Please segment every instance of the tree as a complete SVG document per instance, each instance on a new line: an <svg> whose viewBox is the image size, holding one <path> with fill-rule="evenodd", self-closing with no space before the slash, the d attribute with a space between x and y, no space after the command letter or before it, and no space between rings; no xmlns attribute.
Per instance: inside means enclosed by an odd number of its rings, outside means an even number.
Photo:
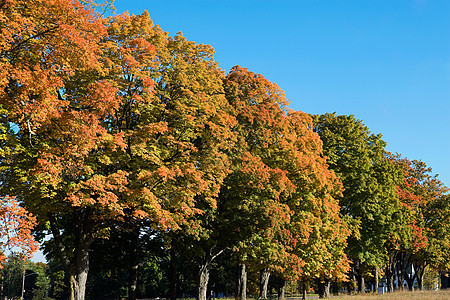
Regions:
<svg viewBox="0 0 450 300"><path fill-rule="evenodd" d="M0 17L2 21L0 26L0 71L1 75L0 104L4 111L1 124L7 128L14 124L15 128L4 133L8 136L5 141L8 151L1 160L2 178L1 195L15 195L20 202L28 201L27 208L41 221L51 220L53 224L55 210L63 209L56 199L62 196L55 187L58 181L58 161L52 154L52 146L59 148L63 141L60 136L53 135L51 128L60 125L54 121L60 119L70 111L70 102L60 96L65 83L76 70L99 68L99 63L95 55L98 48L98 41L105 32L99 16L93 12L90 3L86 2L86 6L69 0L51 1L43 1L31 2L27 1L3 1L0 5ZM81 272L74 273L74 284L81 285L77 277ZM63 154L70 156L77 152L72 149ZM47 199L43 203L34 199Z"/></svg>
<svg viewBox="0 0 450 300"><path fill-rule="evenodd" d="M427 260L432 268L445 272L450 269L450 211L450 197L447 192L439 197L432 199L425 208L424 215L424 220L426 224L426 234L428 241L428 247L426 248ZM423 279L419 281L419 287L423 289Z"/></svg>
<svg viewBox="0 0 450 300"><path fill-rule="evenodd" d="M107 53L113 54L107 58L118 66L110 74L119 85L119 95L124 99L124 109L113 122L129 145L127 156L120 159L135 169L136 182L146 182L143 186L135 185L135 199L128 209L134 212L144 213L145 217L156 221L152 226L175 229L184 224L186 219L217 205L214 196L218 193L221 182L228 172L228 159L225 153L232 135L228 126L234 122L227 113L227 104L223 94L222 83L223 75L214 61L212 47L188 41L180 34L172 38L153 24L146 12L140 16L117 16L108 29ZM153 51L156 55L146 57L134 49L140 43ZM183 228L190 228L192 234L197 235L195 224L190 224ZM142 93L146 89L151 89L152 93ZM120 46L120 51L110 47ZM161 203L157 203L155 199L161 199Z"/></svg>
<svg viewBox="0 0 450 300"><path fill-rule="evenodd" d="M238 252L240 263L248 265L262 273L261 293L260 297L266 297L269 272L275 272L285 279L297 279L303 272L303 268L310 268L315 277L326 269L325 264L318 263L315 268L309 258L313 249L317 251L317 256L329 261L328 270L336 275L346 270L346 259L342 250L347 236L346 226L339 216L339 208L334 197L340 193L340 185L333 172L329 171L322 155L322 145L318 135L312 131L312 120L308 115L289 109L284 93L276 84L270 82L260 75L237 66L228 73L225 82L226 96L233 108L238 124L235 129L238 133L238 146L233 165L233 172L227 177L219 198L230 213L225 223L234 225L239 234L235 248Z"/></svg>
<svg viewBox="0 0 450 300"><path fill-rule="evenodd" d="M84 299L89 263L89 248L95 238L107 237L109 227L127 217L134 219L137 225L141 219L151 220L153 229L177 229L187 216L203 212L193 207L199 194L208 204L214 206L214 198L227 171L227 157L225 153L229 134L226 102L222 92L222 74L213 60L211 47L190 42L179 34L173 38L154 25L146 12L139 16L122 15L105 21L88 6L62 0L49 3L38 3L43 7L33 7L14 2L3 7L13 16L6 20L14 30L18 30L17 15L29 19L30 25L37 33L18 41L8 39L2 54L8 61L2 68L23 76L9 77L3 82L2 103L6 111L3 125L16 124L16 130L9 130L7 141L13 151L2 162L2 193L15 194L53 235L52 250L59 258L70 281L70 299ZM33 88L34 76L39 76L54 81ZM26 105L19 110L15 104L20 97ZM31 65L37 66L30 70L23 70Z"/></svg>
<svg viewBox="0 0 450 300"><path fill-rule="evenodd" d="M18 205L17 201L12 197L7 196L0 198L0 263L6 259L5 251L13 252L23 259L31 258L33 254L38 248L38 243L34 241L34 239L31 233L36 223L36 218L34 217L23 208Z"/></svg>
<svg viewBox="0 0 450 300"><path fill-rule="evenodd" d="M443 201L448 190L436 176L431 174L432 170L424 162L415 160L411 161L396 154L392 159L402 168L404 175L404 181L397 187L397 192L407 214L407 221L406 233L403 238L395 241L396 250L395 256L397 267L397 277L400 282L406 281L410 290L412 290L416 279L421 290L422 288L423 276L428 265L438 268L439 263L433 265L433 262L437 262L434 258L444 255L445 257L446 250L436 246L446 239L445 230L445 226L440 225L436 227L436 218L445 218L445 209L439 208L446 201ZM440 219L437 223L442 223Z"/></svg>
<svg viewBox="0 0 450 300"><path fill-rule="evenodd" d="M348 240L348 247L346 251L352 262L353 275L357 277L359 290L364 293L365 288L364 279L365 273L372 268L379 268L383 266L388 257L388 247L389 238L395 236L403 225L401 215L401 206L396 193L396 187L401 177L401 170L387 158L388 153L384 150L385 144L380 135L374 135L358 120L351 116L338 116L334 114L325 114L320 116L314 116L314 127L323 142L324 154L330 167L342 181L344 189L343 196L339 200L342 214L348 218L352 232Z"/></svg>
<svg viewBox="0 0 450 300"><path fill-rule="evenodd" d="M22 295L25 298L30 299L34 297L38 299L44 299L48 295L49 279L47 275L48 266L43 263L34 263L27 259L25 260L22 255L16 253L12 253L1 263L1 288L0 295L4 298L12 299L13 298L20 298Z"/></svg>

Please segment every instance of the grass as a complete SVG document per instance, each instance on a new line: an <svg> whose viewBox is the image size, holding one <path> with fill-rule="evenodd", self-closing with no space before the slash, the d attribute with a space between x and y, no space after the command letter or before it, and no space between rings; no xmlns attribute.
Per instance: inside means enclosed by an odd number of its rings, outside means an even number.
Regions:
<svg viewBox="0 0 450 300"><path fill-rule="evenodd" d="M450 300L450 290L441 290L439 291L416 291L412 292L408 291L404 291L379 295L372 294L360 295L345 296L331 297L333 298L345 300L398 300L402 299L419 300Z"/></svg>

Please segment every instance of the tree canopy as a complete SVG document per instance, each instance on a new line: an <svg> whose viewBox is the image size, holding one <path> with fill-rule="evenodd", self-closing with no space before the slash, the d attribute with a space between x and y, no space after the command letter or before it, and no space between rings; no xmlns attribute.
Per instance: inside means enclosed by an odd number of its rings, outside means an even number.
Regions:
<svg viewBox="0 0 450 300"><path fill-rule="evenodd" d="M0 0L0 198L1 251L11 246L27 257L38 248L31 232L41 241L48 234L52 238L43 242L55 284L53 294L80 300L86 298L86 288L96 295L95 282L111 280L115 293L128 285L130 300L148 291L167 292L172 299L177 297L177 281L189 277L182 285L192 290L190 281L195 273L198 299L207 299L209 277L226 278L238 264L240 272L261 273L261 298L265 298L270 274L277 278L280 292L286 280L315 283L322 296L326 296L331 283L357 279L360 290L364 292L364 278L374 270L377 279L379 269L386 268L386 276L391 285L395 274L399 282L421 280L425 268L449 269L449 191L423 162L389 154L381 135L372 134L364 124L353 116L339 116L334 113L312 116L289 107L289 101L278 85L243 67L235 66L227 73L219 68L211 46L190 41L180 33L172 36L153 23L147 11L139 15L121 14L107 17L101 14L95 1L56 0L52 1ZM166 288L139 288L138 270L148 277L155 273ZM246 276L240 276L238 299L245 299ZM113 280L101 272L103 268L111 273L128 269ZM411 277L407 270L412 265L418 275ZM91 262L95 279L87 278ZM220 263L223 268L217 273L210 273ZM111 247L111 253L105 254L103 247ZM128 241L126 249L119 244Z"/></svg>

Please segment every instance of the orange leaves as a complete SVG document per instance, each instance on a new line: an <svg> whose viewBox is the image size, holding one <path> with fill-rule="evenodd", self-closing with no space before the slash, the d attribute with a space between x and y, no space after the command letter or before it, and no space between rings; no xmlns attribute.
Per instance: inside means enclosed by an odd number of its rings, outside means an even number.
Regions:
<svg viewBox="0 0 450 300"><path fill-rule="evenodd" d="M4 107L8 109L13 121L25 128L25 123L31 121L33 126L32 130L37 131L41 125L46 125L53 117L58 117L62 109L66 108L68 103L57 97L57 92L63 85L63 80L67 78L77 70L86 69L99 69L99 64L96 56L99 38L106 32L99 17L90 9L77 2L69 0L47 1L37 1L31 2L18 0L9 2L3 6L0 12L0 41L1 39L0 73L5 74L1 81L0 98Z"/></svg>
<svg viewBox="0 0 450 300"><path fill-rule="evenodd" d="M38 248L38 243L34 241L34 237L30 234L36 223L36 219L23 208L19 206L16 200L11 197L8 196L1 198L0 215L0 253L1 251L0 262L5 258L4 253L5 250L9 250L17 252L24 258L30 258Z"/></svg>
<svg viewBox="0 0 450 300"><path fill-rule="evenodd" d="M11 10L0 16L9 22L12 35L0 26L4 40L0 60L0 73L8 77L2 80L1 100L8 112L8 121L19 125L20 131L12 134L23 151L13 157L11 185L44 220L50 212L62 219L69 213L93 212L92 230L98 230L116 220L150 221L153 228L173 231L185 226L189 227L186 231L197 238L207 238L215 229L210 225L223 220L224 226L246 217L249 228L241 228L247 242L258 242L258 250L272 267L297 273L310 262L302 246L312 251L327 251L327 257L338 256L346 235L336 233L345 227L339 218L337 202L332 198L341 190L336 178L327 168L318 136L312 130L311 118L306 114L290 110L283 90L260 75L235 66L226 77L213 58L214 51L211 46L189 41L180 34L170 37L152 22L147 12L137 16L124 14L106 20L95 14L90 7L73 0L34 1L32 7L43 12L22 8L23 1L11 2ZM230 215L219 215L226 206ZM330 240L338 246L327 249ZM19 20L28 26L20 29ZM245 215L237 217L235 209Z"/></svg>
<svg viewBox="0 0 450 300"><path fill-rule="evenodd" d="M95 174L89 179L72 186L68 193L67 200L70 201L73 206L85 207L86 206L98 206L98 209L103 209L117 215L123 215L123 207L119 202L121 194L126 194L128 190L127 186L128 182L128 173L124 171L119 171L108 176L104 176Z"/></svg>
<svg viewBox="0 0 450 300"><path fill-rule="evenodd" d="M239 171L246 177L245 184L249 187L264 190L268 190L275 199L278 199L282 193L289 193L293 192L295 187L291 181L287 178L287 171L284 171L278 168L273 169L266 165L259 157L255 156L248 152L244 152L241 159L241 167Z"/></svg>
<svg viewBox="0 0 450 300"><path fill-rule="evenodd" d="M268 239L257 246L252 236L249 242L252 246L242 251L259 251L260 257L270 253L269 257L265 257L263 263L275 270L287 272L292 279L301 276L314 276L321 273L341 275L348 267L347 260L343 252L349 232L345 223L340 217L338 201L333 198L340 195L341 185L333 172L329 170L325 160L322 156L322 144L317 134L313 132L312 118L304 113L290 110L283 91L275 84L268 81L262 76L239 67L234 67L223 82L227 99L234 109L233 113L238 123L235 130L239 133L237 155L233 167L236 180L230 188L234 188L236 193L244 194L237 208L244 213L258 213L255 236ZM345 266L339 269L336 264ZM327 259L333 262L326 264Z"/></svg>
<svg viewBox="0 0 450 300"><path fill-rule="evenodd" d="M416 221L414 219L413 223L408 225L412 230L413 231L413 235L412 242L411 244L413 253L418 251L419 249L423 249L427 246L428 242L428 240L424 233L424 228L418 226Z"/></svg>
<svg viewBox="0 0 450 300"><path fill-rule="evenodd" d="M84 102L87 107L92 107L96 112L97 110L96 118L100 118L105 116L108 114L113 114L119 107L120 103L116 97L117 88L115 87L113 83L106 80L100 80L93 83L90 89L88 96Z"/></svg>

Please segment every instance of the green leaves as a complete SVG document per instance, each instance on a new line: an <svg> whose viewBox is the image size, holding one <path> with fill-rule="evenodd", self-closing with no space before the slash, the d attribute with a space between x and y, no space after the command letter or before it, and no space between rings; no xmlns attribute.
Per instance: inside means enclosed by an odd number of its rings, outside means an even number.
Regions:
<svg viewBox="0 0 450 300"><path fill-rule="evenodd" d="M341 206L341 212L352 220L352 234L349 239L348 255L371 265L379 265L381 257L387 254L387 243L390 235L398 219L394 215L401 208L396 192L396 187L401 177L401 172L387 157L387 153L384 149L385 144L380 135L371 134L368 128L364 126L360 120L356 120L353 116L338 116L334 114L326 114L319 116L314 116L314 124L315 130L320 136L324 146L324 153L331 168L342 181L344 188L343 195L339 202Z"/></svg>

